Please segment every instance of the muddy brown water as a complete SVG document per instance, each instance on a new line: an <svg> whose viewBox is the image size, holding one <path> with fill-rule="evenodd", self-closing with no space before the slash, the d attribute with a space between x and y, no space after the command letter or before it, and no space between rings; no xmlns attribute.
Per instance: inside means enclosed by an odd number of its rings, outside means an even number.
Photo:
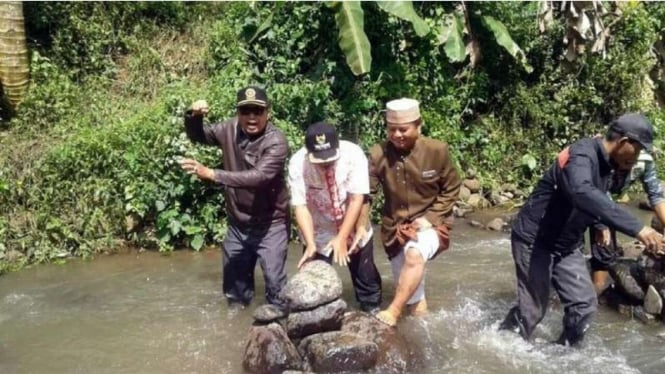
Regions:
<svg viewBox="0 0 665 374"><path fill-rule="evenodd" d="M252 321L252 310L264 301L262 284L258 283L257 296L249 309L229 311L221 293L221 255L216 249L199 253L179 251L166 256L149 252L102 256L90 261L75 260L63 265L42 265L0 277L0 373L242 373L241 360L246 333ZM537 330L534 343L526 343L513 334L495 331L514 299L514 274L508 235L471 228L466 221L459 220L453 232L451 249L428 265L426 287L431 314L422 320L406 318L399 327L424 356L419 373L665 373L665 324L646 325L602 306L582 349L572 349L549 344L561 331L562 308L553 304ZM375 256L384 281L384 300L393 296L389 262L378 247ZM355 308L347 269L337 268L344 282L344 298ZM289 251L288 272L293 275L301 248L295 244ZM639 212L646 224L650 215ZM492 212L476 217L485 220ZM257 280L263 278L257 269Z"/></svg>

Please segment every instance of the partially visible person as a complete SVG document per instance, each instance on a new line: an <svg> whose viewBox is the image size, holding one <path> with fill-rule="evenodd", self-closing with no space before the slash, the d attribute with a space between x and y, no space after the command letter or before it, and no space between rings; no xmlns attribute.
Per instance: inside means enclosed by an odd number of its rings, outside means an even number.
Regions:
<svg viewBox="0 0 665 374"><path fill-rule="evenodd" d="M610 178L610 186L607 192L614 200L624 194L633 183L640 181L648 198L649 204L655 212L655 217L661 224L665 223L665 195L656 171L654 159L650 154L643 150L638 157L637 163L630 169L625 170L619 169L614 172ZM592 279L596 293L599 294L607 288L610 267L614 265L621 252L616 239L616 230L610 229L603 225L598 225L590 229L591 257L590 265L592 272Z"/></svg>
<svg viewBox="0 0 665 374"><path fill-rule="evenodd" d="M354 287L356 299L363 311L375 311L381 303L381 278L375 265L373 255L373 230L369 222L358 223L359 214L365 197L369 192L368 167L367 159L360 147L348 141L340 140L334 127L326 122L319 122L308 126L305 137L305 145L292 156L289 162L289 184L291 191L291 200L299 230L305 246L305 251L298 265L300 267L307 261L313 258L322 259L330 263L334 260L341 265L348 265Z"/></svg>
<svg viewBox="0 0 665 374"><path fill-rule="evenodd" d="M450 154L448 144L441 141L421 136L422 122L418 100L404 98L387 102L386 121L387 141L373 146L370 151L370 193L374 196L381 187L385 200L382 210L382 240L393 270L393 276L396 287L395 295L389 306L376 315L379 320L394 327L406 306L412 315L422 315L428 311L425 289L425 264L450 245L448 234L453 222L453 207L457 199L461 185L461 181ZM369 204L363 206L362 220L369 220Z"/></svg>
<svg viewBox="0 0 665 374"><path fill-rule="evenodd" d="M654 134L652 125L644 116L637 114L625 114L611 123L604 138L584 138L564 149L541 179L512 224L511 243L517 278L517 303L509 312L499 328L515 331L528 340L546 313L551 287L556 291L564 307L563 331L557 341L561 344L575 345L582 342L597 307L597 299L582 252L584 231L591 225L601 223L642 241L650 252L661 250L665 244L662 236L650 227L645 226L606 195L612 170L629 170L636 162L641 149L651 151Z"/></svg>
<svg viewBox="0 0 665 374"><path fill-rule="evenodd" d="M228 218L228 229L223 244L223 291L230 304L248 305L254 296L254 270L257 260L262 268L265 284L265 295L267 302L283 309L284 303L280 295L286 281L285 265L287 254L289 223L288 193L284 176L284 167L289 151L286 136L268 120L270 105L265 90L258 87L246 87L237 92L237 112L234 118L207 126L203 126L203 118L209 111L208 103L203 100L195 101L185 115L185 130L191 141L221 148L223 155L223 169L211 169L192 159L184 159L180 161L182 167L187 173L195 175L200 179L225 187L225 199Z"/></svg>

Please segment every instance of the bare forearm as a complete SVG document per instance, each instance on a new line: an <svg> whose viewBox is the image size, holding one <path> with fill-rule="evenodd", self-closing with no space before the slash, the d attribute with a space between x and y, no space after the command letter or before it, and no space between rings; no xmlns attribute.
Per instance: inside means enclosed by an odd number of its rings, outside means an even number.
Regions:
<svg viewBox="0 0 665 374"><path fill-rule="evenodd" d="M665 202L661 202L653 207L655 214L662 224L665 224Z"/></svg>
<svg viewBox="0 0 665 374"><path fill-rule="evenodd" d="M363 205L363 194L353 194L350 195L346 213L338 234L341 237L345 239L347 238L355 227L362 209Z"/></svg>
<svg viewBox="0 0 665 374"><path fill-rule="evenodd" d="M311 214L306 206L302 205L303 206L296 206L294 210L295 210L295 216L297 224L302 236L305 241L305 245L315 245L314 234L313 222Z"/></svg>
<svg viewBox="0 0 665 374"><path fill-rule="evenodd" d="M369 219L370 211L370 205L368 199L364 199L363 206L362 204L360 212L355 227L357 231L360 228L367 228L370 224L370 217Z"/></svg>

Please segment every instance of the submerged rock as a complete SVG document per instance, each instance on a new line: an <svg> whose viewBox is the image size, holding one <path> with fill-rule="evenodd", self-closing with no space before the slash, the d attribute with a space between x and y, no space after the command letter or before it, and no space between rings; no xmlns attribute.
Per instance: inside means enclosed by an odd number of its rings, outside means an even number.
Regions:
<svg viewBox="0 0 665 374"><path fill-rule="evenodd" d="M307 262L288 282L283 291L283 297L287 302L291 311L309 310L321 305L327 304L341 296L342 292L342 282L338 275L332 266L324 261L318 260Z"/></svg>
<svg viewBox="0 0 665 374"><path fill-rule="evenodd" d="M302 340L298 348L302 356L306 358L313 371L318 372L341 372L367 370L373 368L376 363L378 348L377 344L363 338L356 334L342 331L333 331L324 333L311 335Z"/></svg>
<svg viewBox="0 0 665 374"><path fill-rule="evenodd" d="M301 358L296 347L289 339L285 331L279 324L271 323L272 324L260 326L252 326L249 331L248 338L245 348L243 360L243 368L250 373L270 374L275 373L281 373L286 370L301 370L304 366Z"/></svg>
<svg viewBox="0 0 665 374"><path fill-rule="evenodd" d="M389 327L372 316L364 312L353 311L345 314L341 330L355 334L366 340L374 342L378 348L378 353L376 363L376 369L383 373L402 373L406 372L410 369L413 359L413 355L405 338L401 335L397 329Z"/></svg>
<svg viewBox="0 0 665 374"><path fill-rule="evenodd" d="M500 218L494 218L489 222L487 223L486 228L490 230L497 231L502 231L504 227L507 224Z"/></svg>

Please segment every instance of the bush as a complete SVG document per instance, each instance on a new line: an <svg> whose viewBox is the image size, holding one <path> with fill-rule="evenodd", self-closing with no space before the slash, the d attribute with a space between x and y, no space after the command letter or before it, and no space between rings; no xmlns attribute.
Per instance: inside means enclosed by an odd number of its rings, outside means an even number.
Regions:
<svg viewBox="0 0 665 374"><path fill-rule="evenodd" d="M578 138L598 133L615 115L632 110L647 111L659 131L665 130L665 111L656 108L643 79L655 63L648 50L662 29L665 6L655 3L630 5L612 31L607 58L587 53L571 65L563 61L562 22L541 35L534 20L536 3L487 2L470 4L471 21L484 55L478 67L450 63L435 32L419 38L408 22L392 17L372 3L363 3L366 31L372 46L372 72L360 78L352 75L333 36L337 30L333 11L320 3L231 3L215 4L173 3L25 3L26 22L30 35L32 86L0 142L0 271L72 255L85 257L113 248L120 242L167 251L184 246L199 250L206 244L219 243L224 233L226 216L221 190L185 175L173 161L180 156L194 157L210 167L221 164L220 150L191 145L182 132L182 114L192 101L204 97L211 105L210 122L221 121L234 115L236 90L250 84L265 84L272 101L272 121L286 133L292 152L302 146L305 127L324 118L335 124L344 138L358 142L366 149L385 138L382 112L387 100L409 95L421 101L425 135L450 142L454 160L462 170L473 167L487 186L511 181L528 190L562 147ZM479 17L487 13L502 21L527 55L534 72L528 73L480 26ZM416 3L416 9L435 31L444 25L444 15L454 10L455 3Z"/></svg>

